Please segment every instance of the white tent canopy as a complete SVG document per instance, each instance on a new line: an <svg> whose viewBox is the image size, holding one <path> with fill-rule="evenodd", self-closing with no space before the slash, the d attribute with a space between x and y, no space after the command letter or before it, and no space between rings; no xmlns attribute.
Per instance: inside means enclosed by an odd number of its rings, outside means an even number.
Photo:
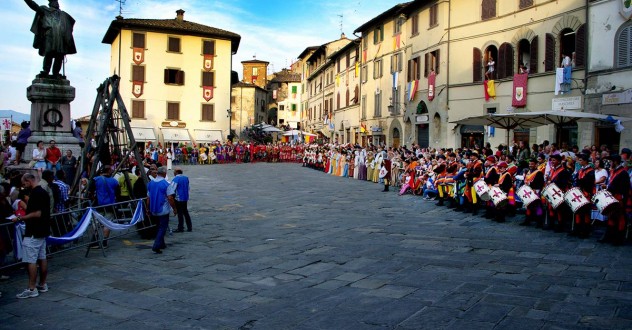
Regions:
<svg viewBox="0 0 632 330"><path fill-rule="evenodd" d="M299 135L306 136L316 136L318 135L314 134L298 130L291 130L289 131L285 131L283 135L284 136L301 136Z"/></svg>

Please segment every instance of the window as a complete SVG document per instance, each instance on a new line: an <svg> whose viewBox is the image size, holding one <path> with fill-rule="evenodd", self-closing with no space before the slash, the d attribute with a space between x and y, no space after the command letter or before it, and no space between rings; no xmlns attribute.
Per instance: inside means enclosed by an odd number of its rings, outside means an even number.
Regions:
<svg viewBox="0 0 632 330"><path fill-rule="evenodd" d="M438 25L438 4L435 4L431 6L429 12L429 27L433 27Z"/></svg>
<svg viewBox="0 0 632 330"><path fill-rule="evenodd" d="M297 109L297 104L291 104L291 111L296 111Z"/></svg>
<svg viewBox="0 0 632 330"><path fill-rule="evenodd" d="M481 19L484 20L490 19L496 17L496 0L482 0L482 14Z"/></svg>
<svg viewBox="0 0 632 330"><path fill-rule="evenodd" d="M173 52L180 53L181 51L181 42L180 38L174 37L168 37L168 52Z"/></svg>
<svg viewBox="0 0 632 330"><path fill-rule="evenodd" d="M411 35L414 35L412 36L419 34L419 14L417 13L411 17Z"/></svg>
<svg viewBox="0 0 632 330"><path fill-rule="evenodd" d="M214 105L212 104L203 104L202 106L201 121L215 121L214 116Z"/></svg>
<svg viewBox="0 0 632 330"><path fill-rule="evenodd" d="M402 53L398 53L391 56L391 73L397 72L401 72L402 70Z"/></svg>
<svg viewBox="0 0 632 330"><path fill-rule="evenodd" d="M374 61L373 78L376 79L381 78L382 76L382 60L380 59L381 60L376 60Z"/></svg>
<svg viewBox="0 0 632 330"><path fill-rule="evenodd" d="M518 62L516 68L516 72L520 72L521 66L525 66L529 73L537 73L538 55L538 36L535 36L530 43L528 39L521 39L518 43Z"/></svg>
<svg viewBox="0 0 632 330"><path fill-rule="evenodd" d="M184 85L184 71L183 71L176 69L165 69L164 72L164 84Z"/></svg>
<svg viewBox="0 0 632 330"><path fill-rule="evenodd" d="M417 80L419 80L421 76L420 75L420 57L416 57L408 61L408 65L407 80L409 82Z"/></svg>
<svg viewBox="0 0 632 330"><path fill-rule="evenodd" d="M132 100L132 118L144 119L145 117L145 101L139 100Z"/></svg>
<svg viewBox="0 0 632 330"><path fill-rule="evenodd" d="M520 0L519 5L519 9L524 9L533 6L533 0Z"/></svg>
<svg viewBox="0 0 632 330"><path fill-rule="evenodd" d="M145 80L145 67L143 66L132 65L132 79L133 81L137 81L144 82Z"/></svg>
<svg viewBox="0 0 632 330"><path fill-rule="evenodd" d="M398 88L393 88L393 93L392 100L393 110L392 114L399 114L400 112L400 107L401 103L400 96L400 89L402 88L396 87Z"/></svg>
<svg viewBox="0 0 632 330"><path fill-rule="evenodd" d="M259 68L257 67L253 67L252 70L252 76L258 76L259 74Z"/></svg>
<svg viewBox="0 0 632 330"><path fill-rule="evenodd" d="M382 93L381 92L377 92L375 95L374 100L375 101L374 108L374 117L381 117L381 97Z"/></svg>
<svg viewBox="0 0 632 330"><path fill-rule="evenodd" d="M623 67L632 66L632 24L628 23L629 24L623 25L620 29L616 38L615 63L616 67Z"/></svg>
<svg viewBox="0 0 632 330"><path fill-rule="evenodd" d="M293 94L297 94L298 92L298 86L292 86L291 89L291 93Z"/></svg>
<svg viewBox="0 0 632 330"><path fill-rule="evenodd" d="M428 77L429 73L434 70L435 74L439 74L439 67L440 61L439 54L439 50L436 50L429 53L426 53L425 58L425 70L424 77Z"/></svg>
<svg viewBox="0 0 632 330"><path fill-rule="evenodd" d="M179 120L180 116L179 117L180 111L180 104L178 103L172 102L168 102L167 105L167 120Z"/></svg>
<svg viewBox="0 0 632 330"><path fill-rule="evenodd" d="M483 64L482 63L482 52L481 50L477 48L473 48L473 82L479 82L483 80L482 77Z"/></svg>
<svg viewBox="0 0 632 330"><path fill-rule="evenodd" d="M285 105L279 105L279 109L280 111L284 111L285 109Z"/></svg>
<svg viewBox="0 0 632 330"><path fill-rule="evenodd" d="M401 17L397 17L394 21L394 35L401 34L402 25L405 23L404 18L400 16Z"/></svg>
<svg viewBox="0 0 632 330"><path fill-rule="evenodd" d="M385 26L381 25L374 30L373 43L376 44L377 44L383 41L384 39L384 27Z"/></svg>
<svg viewBox="0 0 632 330"><path fill-rule="evenodd" d="M350 104L350 92L348 88L347 88L346 92L345 105L347 108Z"/></svg>
<svg viewBox="0 0 632 330"><path fill-rule="evenodd" d="M367 50L368 48L368 35L367 38L363 38L362 41L362 46L363 50Z"/></svg>
<svg viewBox="0 0 632 330"><path fill-rule="evenodd" d="M202 86L213 87L214 87L214 72L202 72Z"/></svg>
<svg viewBox="0 0 632 330"><path fill-rule="evenodd" d="M341 107L341 101L340 94L338 91L336 99L337 109L340 109Z"/></svg>
<svg viewBox="0 0 632 330"><path fill-rule="evenodd" d="M209 40L204 40L203 43L203 51L202 49L203 55L215 55L215 41Z"/></svg>
<svg viewBox="0 0 632 330"><path fill-rule="evenodd" d="M141 33L133 33L133 35L132 39L133 45L131 45L135 48L146 48L145 39L145 34Z"/></svg>
<svg viewBox="0 0 632 330"><path fill-rule="evenodd" d="M499 52L496 46L492 45L489 45L485 50L483 56L483 64L482 62L483 71L487 72L489 69L488 65L487 65L492 59L495 64L494 67L494 72L493 72L487 77L485 78L491 79L495 79L498 72L497 67L498 69L499 62L498 60Z"/></svg>
<svg viewBox="0 0 632 330"><path fill-rule="evenodd" d="M357 104L359 100L358 96L359 92L359 87L360 86L356 85L354 91L354 96L352 100L353 104Z"/></svg>
<svg viewBox="0 0 632 330"><path fill-rule="evenodd" d="M351 65L351 55L352 54L348 53L346 55L346 68L348 69Z"/></svg>
<svg viewBox="0 0 632 330"><path fill-rule="evenodd" d="M368 67L367 65L363 65L361 71L362 83L366 83L367 82L368 72Z"/></svg>

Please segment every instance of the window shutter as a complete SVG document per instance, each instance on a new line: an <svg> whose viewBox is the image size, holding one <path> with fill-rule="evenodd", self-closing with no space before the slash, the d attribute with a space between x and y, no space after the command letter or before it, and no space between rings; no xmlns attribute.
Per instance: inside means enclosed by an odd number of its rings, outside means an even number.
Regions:
<svg viewBox="0 0 632 330"><path fill-rule="evenodd" d="M169 69L164 69L164 82L165 84L169 83Z"/></svg>
<svg viewBox="0 0 632 330"><path fill-rule="evenodd" d="M505 61L506 49L505 44L503 44L499 47L498 52L498 57L496 60L496 78L499 79L505 78L506 74Z"/></svg>
<svg viewBox="0 0 632 330"><path fill-rule="evenodd" d="M632 25L622 29L617 41L617 67L624 67L632 65L632 61L630 55L632 52Z"/></svg>
<svg viewBox="0 0 632 330"><path fill-rule="evenodd" d="M555 37L553 34L548 33L546 34L545 47L545 59L544 63L545 67L545 72L551 71L555 70L555 46L556 42Z"/></svg>
<svg viewBox="0 0 632 330"><path fill-rule="evenodd" d="M412 60L408 60L407 75L407 81L409 82L413 80L412 77Z"/></svg>
<svg viewBox="0 0 632 330"><path fill-rule="evenodd" d="M576 32L575 56L575 65L578 67L584 66L586 57L585 55L586 49L586 24L582 24Z"/></svg>
<svg viewBox="0 0 632 330"><path fill-rule="evenodd" d="M424 74L424 77L427 77L429 72L430 60L430 53L426 53L425 56Z"/></svg>
<svg viewBox="0 0 632 330"><path fill-rule="evenodd" d="M530 48L529 71L531 73L537 73L538 63L538 49L539 51L538 42L538 36L535 36L532 40L530 44Z"/></svg>
<svg viewBox="0 0 632 330"><path fill-rule="evenodd" d="M477 48L473 48L473 82L478 82L482 81L482 52L481 50Z"/></svg>
<svg viewBox="0 0 632 330"><path fill-rule="evenodd" d="M502 78L510 77L513 76L513 48L509 43L505 43L501 45L501 50L503 50L503 54L499 61L501 67L502 65L503 69L503 74Z"/></svg>
<svg viewBox="0 0 632 330"><path fill-rule="evenodd" d="M438 76L440 69L440 50L438 50L436 51L435 66L435 72Z"/></svg>
<svg viewBox="0 0 632 330"><path fill-rule="evenodd" d="M178 71L176 74L176 84L180 85L184 85L184 81L185 73L184 71Z"/></svg>

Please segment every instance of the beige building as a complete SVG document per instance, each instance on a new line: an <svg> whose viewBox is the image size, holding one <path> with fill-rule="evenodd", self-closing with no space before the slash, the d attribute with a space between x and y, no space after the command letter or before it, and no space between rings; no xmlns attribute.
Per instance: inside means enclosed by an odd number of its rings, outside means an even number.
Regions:
<svg viewBox="0 0 632 330"><path fill-rule="evenodd" d="M589 112L632 117L632 57L632 7L624 7L623 1L594 1L590 3L589 14L588 43L589 47L587 88L585 92L585 110ZM612 123L603 123L595 124L580 124L580 147L587 145L607 145L614 149L619 151L623 148L632 146L632 128L630 123L622 123L625 128L622 132L617 131Z"/></svg>
<svg viewBox="0 0 632 330"><path fill-rule="evenodd" d="M334 97L334 90L336 79L336 64L331 60L331 55L337 52L351 42L343 33L340 39L321 45L306 58L307 70L306 80L307 98L308 104L305 119L305 127L308 131L321 134L321 137L329 139L333 136L335 127L330 126L330 122L334 120L333 116L335 95Z"/></svg>
<svg viewBox="0 0 632 330"><path fill-rule="evenodd" d="M284 125L294 129L300 128L301 114L300 108L302 103L301 101L302 93L301 75L288 69L284 69L279 72L273 74L272 78L268 84L269 108L272 113L276 114L276 118L270 118L270 122L274 121L279 126Z"/></svg>
<svg viewBox="0 0 632 330"><path fill-rule="evenodd" d="M310 46L305 49L298 57L297 61L292 64L290 69L295 73L300 74L301 80L301 96L300 119L301 129L308 129L308 120L312 120L308 117L309 101L309 95L310 91L308 89L309 84L307 78L309 71L309 65L307 61L311 56L320 46Z"/></svg>
<svg viewBox="0 0 632 330"><path fill-rule="evenodd" d="M110 72L116 72L121 78L120 92L132 119L131 126L137 141L187 142L192 140L199 143L225 139L229 133L229 119L226 112L231 106L231 75L232 57L237 51L241 38L238 34L205 25L184 20L184 11L178 9L176 19L126 19L119 16L110 25L102 42L111 45Z"/></svg>
<svg viewBox="0 0 632 330"><path fill-rule="evenodd" d="M360 135L360 66L359 62L360 56L360 39L356 39L349 43L341 49L330 56L331 61L333 62L335 73L333 94L334 98L333 117L328 121L329 129L332 133L332 140L341 143L367 143L363 141Z"/></svg>

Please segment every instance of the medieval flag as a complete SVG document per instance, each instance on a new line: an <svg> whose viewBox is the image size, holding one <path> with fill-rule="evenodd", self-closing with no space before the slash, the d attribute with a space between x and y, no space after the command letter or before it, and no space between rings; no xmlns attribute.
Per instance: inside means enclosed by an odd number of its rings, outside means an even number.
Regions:
<svg viewBox="0 0 632 330"><path fill-rule="evenodd" d="M365 50L367 49L363 50L362 57L362 63L366 63L367 59L367 50Z"/></svg>
<svg viewBox="0 0 632 330"><path fill-rule="evenodd" d="M434 71L431 71L428 76L428 100L431 101L434 99L435 95L435 89L436 75Z"/></svg>
<svg viewBox="0 0 632 330"><path fill-rule="evenodd" d="M211 55L204 55L203 65L203 69L208 72L212 70L213 68L214 63L213 58L215 56Z"/></svg>
<svg viewBox="0 0 632 330"><path fill-rule="evenodd" d="M395 73L394 71L392 75L393 77L393 83L392 87L393 89L397 89L398 76L398 72L396 70Z"/></svg>
<svg viewBox="0 0 632 330"><path fill-rule="evenodd" d="M409 92L408 99L409 101L413 101L416 95L417 90L419 83L419 81L418 80L414 80L409 83L409 87L408 94Z"/></svg>
<svg viewBox="0 0 632 330"><path fill-rule="evenodd" d="M336 87L337 86L341 85L340 84L340 76L338 73L335 78Z"/></svg>
<svg viewBox="0 0 632 330"><path fill-rule="evenodd" d="M513 81L513 88L512 107L525 107L527 103L527 92L528 74L515 74Z"/></svg>
<svg viewBox="0 0 632 330"><path fill-rule="evenodd" d="M359 63L360 62L356 61L355 66L355 77L358 77L359 76L359 72L360 68Z"/></svg>
<svg viewBox="0 0 632 330"><path fill-rule="evenodd" d="M136 98L140 97L143 93L143 85L144 85L143 81L133 81L132 93Z"/></svg>
<svg viewBox="0 0 632 330"><path fill-rule="evenodd" d="M365 123L361 123L360 128L360 132L362 133L366 133L367 131L366 125Z"/></svg>
<svg viewBox="0 0 632 330"><path fill-rule="evenodd" d="M393 49L396 50L400 48L401 40L401 34L397 34L393 39Z"/></svg>
<svg viewBox="0 0 632 330"><path fill-rule="evenodd" d="M203 86L203 97L207 102L211 100L213 97L213 86Z"/></svg>
<svg viewBox="0 0 632 330"><path fill-rule="evenodd" d="M135 47L134 49L133 47L133 62L137 65L139 65L143 63L144 61L144 48L139 48Z"/></svg>
<svg viewBox="0 0 632 330"><path fill-rule="evenodd" d="M495 84L494 80L485 80L483 84L484 86L484 91L485 99L487 102L491 98L495 99L496 94L495 91Z"/></svg>
<svg viewBox="0 0 632 330"><path fill-rule="evenodd" d="M0 118L0 130L8 130L10 131L12 127L12 118L10 117L2 117L4 118Z"/></svg>

